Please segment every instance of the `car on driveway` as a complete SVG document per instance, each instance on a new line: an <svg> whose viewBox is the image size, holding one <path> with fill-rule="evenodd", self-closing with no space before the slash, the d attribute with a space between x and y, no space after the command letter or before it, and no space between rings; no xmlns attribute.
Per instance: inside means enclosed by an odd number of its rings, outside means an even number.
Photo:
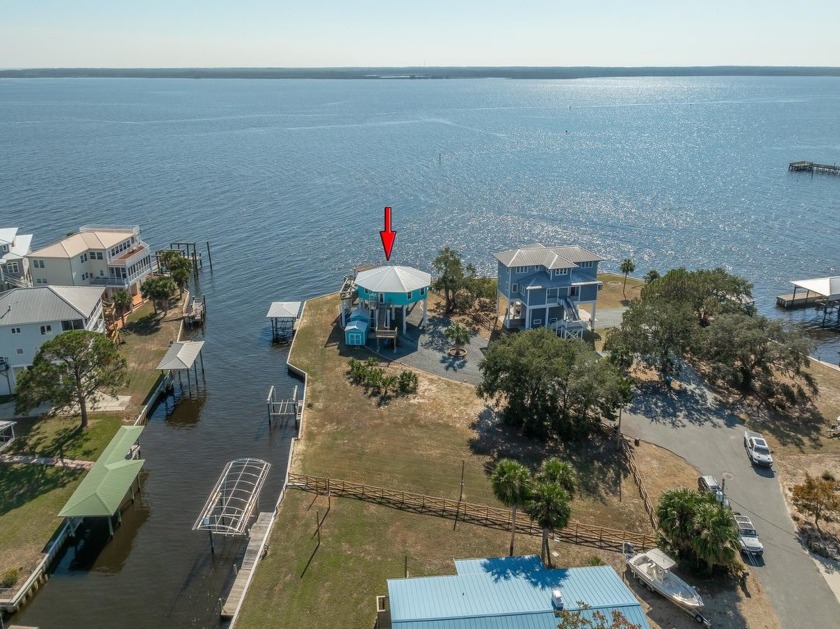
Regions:
<svg viewBox="0 0 840 629"><path fill-rule="evenodd" d="M701 492L709 492L713 494L718 502L727 507L730 506L729 500L725 496L722 488L714 477L710 475L706 475L698 477L698 490Z"/></svg>
<svg viewBox="0 0 840 629"><path fill-rule="evenodd" d="M734 519L738 528L740 551L747 555L758 556L762 556L764 552L764 547L758 538L758 534L753 525L749 517L738 514L735 514Z"/></svg>
<svg viewBox="0 0 840 629"><path fill-rule="evenodd" d="M770 448L766 441L760 433L747 430L744 434L744 446L747 452L749 458L752 464L761 466L770 467L773 462Z"/></svg>

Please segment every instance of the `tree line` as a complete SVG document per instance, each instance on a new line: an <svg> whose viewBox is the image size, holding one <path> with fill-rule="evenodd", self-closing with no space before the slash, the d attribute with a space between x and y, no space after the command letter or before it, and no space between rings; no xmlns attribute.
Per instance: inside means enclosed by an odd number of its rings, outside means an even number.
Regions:
<svg viewBox="0 0 840 629"><path fill-rule="evenodd" d="M817 384L807 370L812 343L796 326L756 314L752 299L752 283L722 269L688 271L679 267L663 275L651 274L638 299L632 301L624 314L621 326L608 333L605 346L613 361L625 369L636 363L656 369L666 383L678 377L686 359L706 367L702 372L715 384L733 387L745 393L754 392L768 399L776 398L781 403L796 403L817 392Z"/></svg>

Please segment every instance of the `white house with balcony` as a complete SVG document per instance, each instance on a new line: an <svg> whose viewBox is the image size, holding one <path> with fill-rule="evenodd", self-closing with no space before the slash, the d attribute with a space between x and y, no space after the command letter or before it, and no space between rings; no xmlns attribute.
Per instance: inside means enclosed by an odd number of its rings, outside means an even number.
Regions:
<svg viewBox="0 0 840 629"><path fill-rule="evenodd" d="M126 227L84 226L76 233L70 235L55 243L39 249L27 255L32 283L35 287L48 285L69 286L82 286L89 285L106 287L110 292L122 289L128 291L137 302L140 298L140 283L152 271L153 255L151 249L141 238L139 226Z"/></svg>
<svg viewBox="0 0 840 629"><path fill-rule="evenodd" d="M18 234L18 228L0 228L0 291L16 287L21 287L29 285L29 263L25 256L30 252L32 234Z"/></svg>
<svg viewBox="0 0 840 629"><path fill-rule="evenodd" d="M16 288L0 295L0 395L13 394L18 374L31 365L42 343L66 331L73 330L105 331L102 302L105 287L77 286L44 286L40 287Z"/></svg>
<svg viewBox="0 0 840 629"><path fill-rule="evenodd" d="M584 331L594 329L597 295L603 284L597 279L598 264L605 259L592 252L577 246L548 247L538 244L528 246L495 254L498 264L497 314L503 297L505 301L503 324L507 329L529 329L547 326L565 338L582 338ZM589 311L578 309L583 304Z"/></svg>

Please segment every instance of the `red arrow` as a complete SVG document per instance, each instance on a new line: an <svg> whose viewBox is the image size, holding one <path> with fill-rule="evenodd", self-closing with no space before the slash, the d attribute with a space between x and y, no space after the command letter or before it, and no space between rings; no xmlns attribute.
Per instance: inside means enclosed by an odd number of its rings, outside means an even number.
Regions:
<svg viewBox="0 0 840 629"><path fill-rule="evenodd" d="M384 207L384 230L379 231L386 257L386 261L390 259L392 249L396 235L396 231L392 231L391 226L391 207Z"/></svg>

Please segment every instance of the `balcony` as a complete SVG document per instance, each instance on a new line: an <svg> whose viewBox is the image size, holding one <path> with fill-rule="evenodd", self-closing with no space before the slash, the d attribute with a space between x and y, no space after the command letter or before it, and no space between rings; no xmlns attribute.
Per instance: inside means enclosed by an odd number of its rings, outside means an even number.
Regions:
<svg viewBox="0 0 840 629"><path fill-rule="evenodd" d="M129 267L147 256L151 256L151 251L148 245L145 242L141 241L136 246L116 257L108 257L107 262L109 266L125 267Z"/></svg>

